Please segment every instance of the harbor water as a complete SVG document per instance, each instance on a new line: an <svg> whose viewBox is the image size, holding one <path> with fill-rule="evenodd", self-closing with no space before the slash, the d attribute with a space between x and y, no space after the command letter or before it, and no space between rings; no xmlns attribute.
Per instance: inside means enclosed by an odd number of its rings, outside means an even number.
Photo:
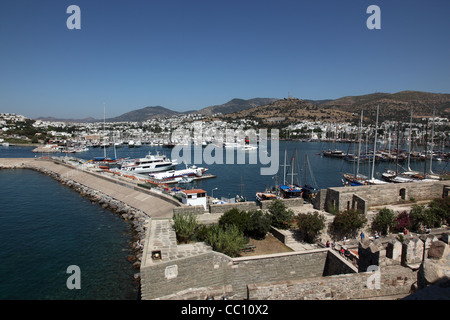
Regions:
<svg viewBox="0 0 450 320"><path fill-rule="evenodd" d="M74 191L61 185L56 181L49 177L31 170L20 169L16 170L0 170L0 191L2 202L0 220L0 300L67 300L71 299L94 300L138 299L138 287L134 279L135 270L126 258L133 253L130 246L132 239L132 228L118 216L93 204ZM73 272L67 270L69 266L79 266L80 289L69 289L66 283Z"/></svg>
<svg viewBox="0 0 450 320"><path fill-rule="evenodd" d="M0 299L136 299L138 295L133 275L137 272L127 258L131 253L132 230L130 226L118 216L83 198L77 193L46 176L30 170L0 170L0 193L3 201L0 219ZM354 173L356 164L342 159L321 156L321 151L329 149L328 144L296 141L280 141L278 150L267 149L269 155L277 155L277 159L272 159L278 169L275 174L261 175L261 168L268 168L270 164L260 164L261 150L247 151L244 164L237 164L237 157L232 164L223 159L223 163L194 163L208 168L208 173L213 174L216 178L195 181L179 187L186 188L200 188L218 198L233 198L238 195L255 201L255 194L283 181L286 167L286 179L302 185L306 182L320 189L330 187L342 186L343 173ZM173 149L145 145L139 148L92 148L86 152L66 155L87 160L102 156L106 152L107 157L130 158L143 157L147 154L159 152L171 158ZM0 147L0 157L19 158L49 155L32 153L32 147L11 147ZM81 290L69 290L65 283L70 275L65 271L69 265L78 265L81 271ZM396 162L380 162L375 164L374 177L381 179L381 173L387 169L396 170ZM449 171L448 162L433 161L433 172ZM370 177L372 167L367 163L360 163L359 172ZM424 173L424 161L413 161L410 168ZM347 153L351 148L350 144L340 143L337 147ZM251 151L257 153L257 164L250 164ZM400 163L399 171L406 167L406 163ZM186 165L181 163L175 169L183 169ZM66 156L62 152L49 156Z"/></svg>

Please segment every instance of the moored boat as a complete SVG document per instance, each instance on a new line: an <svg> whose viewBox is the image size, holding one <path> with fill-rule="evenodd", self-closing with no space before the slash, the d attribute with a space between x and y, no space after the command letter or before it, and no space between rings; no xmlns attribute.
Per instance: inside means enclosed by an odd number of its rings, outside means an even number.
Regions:
<svg viewBox="0 0 450 320"><path fill-rule="evenodd" d="M169 159L165 155L161 155L158 153L154 155L150 153L144 157L146 158L139 158L132 161L129 161L122 164L121 169L123 171L138 174L144 174L165 171L172 169L173 167L177 165L177 161Z"/></svg>
<svg viewBox="0 0 450 320"><path fill-rule="evenodd" d="M170 170L163 172L149 174L149 177L155 180L161 181L168 180L180 180L184 177L200 177L209 169L201 167L192 166L190 167L185 169L179 170Z"/></svg>

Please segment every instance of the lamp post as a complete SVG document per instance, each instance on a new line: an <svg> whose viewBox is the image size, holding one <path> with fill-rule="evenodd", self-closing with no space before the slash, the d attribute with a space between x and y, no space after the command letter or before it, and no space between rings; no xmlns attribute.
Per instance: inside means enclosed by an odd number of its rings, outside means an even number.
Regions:
<svg viewBox="0 0 450 320"><path fill-rule="evenodd" d="M213 195L214 190L218 190L218 188L213 188L211 193L211 197L214 198Z"/></svg>

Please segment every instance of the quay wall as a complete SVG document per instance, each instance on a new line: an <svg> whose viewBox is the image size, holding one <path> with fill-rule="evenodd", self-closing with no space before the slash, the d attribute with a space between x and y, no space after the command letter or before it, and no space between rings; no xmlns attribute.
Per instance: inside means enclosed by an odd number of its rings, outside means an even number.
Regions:
<svg viewBox="0 0 450 320"><path fill-rule="evenodd" d="M304 201L303 198L287 198L285 199L281 199L282 202L289 208L296 207L300 207L304 205ZM265 201L260 201L259 204L261 209L263 210L267 210L269 205L271 204L272 200L267 200Z"/></svg>
<svg viewBox="0 0 450 320"><path fill-rule="evenodd" d="M111 182L124 187L148 194L170 203L175 206L181 206L181 204L178 200L174 198L164 194L161 192L153 190L140 187L138 183L132 182L131 183L130 179L115 175L112 173L102 172L102 175L92 171L88 171L89 174L103 180ZM75 168L63 162L53 160L53 164L54 163L58 165L64 166L70 169L74 169Z"/></svg>
<svg viewBox="0 0 450 320"><path fill-rule="evenodd" d="M235 208L239 210L248 211L261 209L262 210L267 210L272 201L268 200L266 201L257 202L255 201L251 201L231 203L219 204L213 204L209 205L209 208L206 213L219 216L229 210ZM205 213L205 211L202 206L194 206L180 205L178 208L174 208L173 212L179 214L186 214L191 213L197 215L201 215ZM289 208L298 207L303 206L304 202L302 198L293 198L291 199L279 199Z"/></svg>
<svg viewBox="0 0 450 320"><path fill-rule="evenodd" d="M224 204L214 204L209 206L210 210L208 211L212 214L216 214L220 213L222 214L229 210L235 208L239 210L247 211L259 209L259 205L255 202L247 201L245 202L228 203Z"/></svg>
<svg viewBox="0 0 450 320"><path fill-rule="evenodd" d="M352 187L340 187L324 189L320 190L320 194L314 203L315 209L329 211L332 207L337 210L342 211L349 209L359 209L366 212L368 208L375 206L387 205L415 199L416 201L427 200L431 200L435 198L442 198L450 185L450 181L440 181L413 183L389 184Z"/></svg>

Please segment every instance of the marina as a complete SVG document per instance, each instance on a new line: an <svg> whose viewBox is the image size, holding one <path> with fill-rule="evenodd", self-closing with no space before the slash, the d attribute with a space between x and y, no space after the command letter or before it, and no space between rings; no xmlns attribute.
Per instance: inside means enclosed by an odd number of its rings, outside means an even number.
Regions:
<svg viewBox="0 0 450 320"><path fill-rule="evenodd" d="M278 162L280 167L276 175L260 175L260 169L264 166L260 164L249 164L250 153L245 153L245 163L239 164L225 164L225 152L223 160L212 163L201 162L195 166L208 169L201 177L196 176L192 182L183 184L183 188L201 188L219 198L233 198L237 196L250 200L256 200L256 194L261 193L277 185L285 184L285 176L288 183L303 186L305 190L318 190L330 187L343 186L344 174L356 173L358 163L337 157L327 157L321 153L329 146L328 142L284 141L280 141ZM95 158L99 160L98 165L104 170L110 170L112 175L118 175L117 161L143 158L150 153L154 155L159 154L171 158L171 150L162 146L144 145L139 148L133 148L123 147L117 150L112 146L103 149L93 148L86 152L75 154L69 156L87 162ZM407 162L381 161L377 159L374 166L373 161L363 161L359 163L359 171L358 176L373 177L380 181L385 181L382 175L390 170L394 172L408 172ZM36 148L10 146L10 148L1 148L2 156L13 157L17 155L21 157L35 157L62 156L66 154L40 153L31 152ZM430 162L420 158L411 158L410 163L410 171L430 175ZM146 180L150 183L159 184L176 184L178 179L166 180L152 178L149 174L131 174L131 172L122 172L125 178L130 177ZM432 165L434 174L444 174L449 171L448 158L444 153L441 160L433 156ZM289 168L292 164L283 165L286 155L290 159L296 155L295 171L293 175ZM348 142L334 143L342 150L350 149L354 143ZM173 170L181 172L186 169L186 164L181 162L175 166ZM386 145L380 144L377 149L384 150ZM308 157L309 167L305 165ZM305 181L305 172L308 177ZM104 150L107 157L103 156ZM370 145L368 149L373 149Z"/></svg>
<svg viewBox="0 0 450 320"><path fill-rule="evenodd" d="M81 154L58 157L44 155L37 157L30 147L10 147L1 149L0 168L7 169L31 169L50 176L80 193L103 208L117 213L126 221L131 221L137 237L133 245L137 251L137 257L141 257L145 244L148 221L158 221L162 219L171 219L175 211L185 208L191 204L196 207L201 203L201 210L197 212L207 221L218 216L233 205L249 208L253 208L254 200L258 200L255 208L267 206L266 201L278 197L276 193L260 191L283 186L283 190L297 192L291 196L284 196L285 200L295 200L289 204L299 208L312 208L305 205L303 201L312 201L307 197L298 202L300 190L291 187L296 184L301 188L301 196L324 189L332 190L323 194L316 201L321 210L325 210L327 199L335 200L339 208L346 206L348 195L363 193L366 199L366 205L375 206L388 195L397 194L399 190L392 192L394 184L389 188L378 186L373 191L377 194L387 194L381 198L366 196L371 192L370 186L339 188L342 173L351 170L355 164L338 158L324 157L316 153L323 148L323 144L297 141L288 141L280 143L280 159L279 163L286 163L285 156L296 155L296 159L305 159L303 163L299 161L290 164L293 168L280 166L277 176L263 176L258 173L261 165L241 164L228 165L216 164L208 164L207 171L205 166L200 165L193 168L200 169L201 175L190 176L194 180L184 183L180 181L151 181L150 174L121 175L114 167L103 165L109 161L117 161L107 156L113 151L112 147L105 149L106 157L98 157L99 149L94 149ZM140 148L120 148L122 153L118 159L139 158L149 153L164 152L164 147L144 145ZM188 166L182 163L177 169L153 174L157 177L168 177L177 173L181 180L189 176L183 174ZM434 172L445 172L448 163L444 161L433 162ZM387 163L375 164L375 174L381 174ZM411 167L418 168L424 166L422 161L411 161ZM373 166L363 163L360 170L373 170ZM234 197L248 201L228 201ZM89 161L97 157L99 163L95 164ZM411 195L422 191L412 188ZM314 173L314 180L310 178L308 172ZM181 199L173 196L181 193ZM337 199L334 190L339 190ZM226 199L225 203L216 199ZM279 185L277 181L287 182ZM356 204L361 206L361 199ZM196 197L190 198L195 193Z"/></svg>

